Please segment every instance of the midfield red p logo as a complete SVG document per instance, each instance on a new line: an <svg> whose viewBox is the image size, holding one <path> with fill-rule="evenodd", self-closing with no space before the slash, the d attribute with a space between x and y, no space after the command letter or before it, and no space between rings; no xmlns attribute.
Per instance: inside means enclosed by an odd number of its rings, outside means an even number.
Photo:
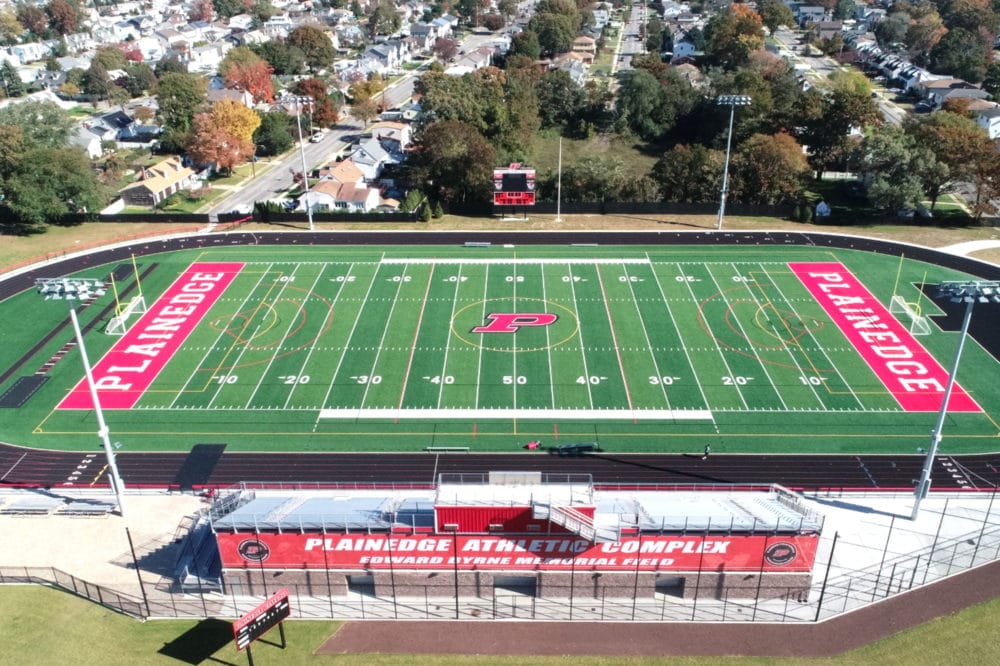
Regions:
<svg viewBox="0 0 1000 666"><path fill-rule="evenodd" d="M487 325L472 328L472 333L516 333L520 327L537 326L546 326L552 324L558 319L557 315L549 313L491 313L486 316L489 321Z"/></svg>

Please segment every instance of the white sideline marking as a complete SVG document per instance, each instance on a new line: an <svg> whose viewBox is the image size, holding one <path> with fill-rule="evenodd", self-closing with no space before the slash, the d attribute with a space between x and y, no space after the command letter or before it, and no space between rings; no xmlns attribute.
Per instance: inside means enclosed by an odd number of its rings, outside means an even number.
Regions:
<svg viewBox="0 0 1000 666"><path fill-rule="evenodd" d="M651 263L648 258L599 258L593 259L550 258L416 258L382 258L381 264L494 264L498 265L519 264L551 264L556 265L579 264L585 265L602 264L618 265L623 264L638 264L647 265Z"/></svg>
<svg viewBox="0 0 1000 666"><path fill-rule="evenodd" d="M538 409L506 408L484 409L443 409L433 408L419 409L405 408L401 409L389 408L339 408L320 410L319 418L342 419L346 418L361 419L466 419L471 418L492 419L575 419L644 420L713 420L712 412L708 410L616 409Z"/></svg>

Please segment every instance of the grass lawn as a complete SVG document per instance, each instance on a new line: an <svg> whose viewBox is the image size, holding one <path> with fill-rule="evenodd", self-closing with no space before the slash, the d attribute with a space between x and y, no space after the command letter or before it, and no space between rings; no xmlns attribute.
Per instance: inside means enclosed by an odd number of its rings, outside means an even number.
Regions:
<svg viewBox="0 0 1000 666"><path fill-rule="evenodd" d="M564 138L562 144L564 168L569 165L578 164L583 158L598 157L606 161L619 160L627 176L639 178L648 174L657 159L640 151L633 141L610 138L608 136L597 135L583 140ZM555 174L558 168L559 138L558 134L552 131L546 131L539 134L533 143L531 158L527 163L535 167L540 179Z"/></svg>
<svg viewBox="0 0 1000 666"><path fill-rule="evenodd" d="M28 663L44 666L60 664L142 665L147 664L205 663L244 664L247 657L234 649L230 625L222 621L163 620L140 623L63 592L35 586L11 586L0 589L0 641L4 646L4 663ZM881 664L934 665L948 663L995 663L1000 647L995 618L1000 611L1000 600L994 600L926 624L832 659L725 658L726 663L738 666L757 664ZM263 639L274 645L258 642L253 648L254 663L259 666L333 663L350 665L404 664L414 666L437 664L546 664L554 666L616 664L650 665L668 663L666 658L494 657L455 655L316 655L312 653L341 625L334 621L291 621L286 624L287 649L280 650L278 632L273 630ZM669 663L699 666L721 663L719 658L670 658Z"/></svg>

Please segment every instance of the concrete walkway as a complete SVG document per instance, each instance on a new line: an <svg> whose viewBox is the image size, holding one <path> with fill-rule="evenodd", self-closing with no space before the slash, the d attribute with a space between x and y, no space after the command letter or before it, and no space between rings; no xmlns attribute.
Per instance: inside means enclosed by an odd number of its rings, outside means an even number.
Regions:
<svg viewBox="0 0 1000 666"><path fill-rule="evenodd" d="M995 240L982 240L968 241L937 248L941 251L963 256L973 252L989 249L1000 248L1000 239Z"/></svg>

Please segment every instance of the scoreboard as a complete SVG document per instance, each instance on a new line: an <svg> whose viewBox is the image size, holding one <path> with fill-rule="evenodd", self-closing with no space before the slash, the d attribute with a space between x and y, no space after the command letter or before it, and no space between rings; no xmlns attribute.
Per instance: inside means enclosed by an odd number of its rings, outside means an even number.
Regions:
<svg viewBox="0 0 1000 666"><path fill-rule="evenodd" d="M241 651L274 627L290 616L289 595L287 589L281 589L257 607L243 616L237 621L233 623L234 638L237 649Z"/></svg>
<svg viewBox="0 0 1000 666"><path fill-rule="evenodd" d="M513 163L505 168L496 168L493 172L493 181L494 185L493 202L495 206L533 206L535 202L535 170L530 168L523 168L520 163Z"/></svg>

